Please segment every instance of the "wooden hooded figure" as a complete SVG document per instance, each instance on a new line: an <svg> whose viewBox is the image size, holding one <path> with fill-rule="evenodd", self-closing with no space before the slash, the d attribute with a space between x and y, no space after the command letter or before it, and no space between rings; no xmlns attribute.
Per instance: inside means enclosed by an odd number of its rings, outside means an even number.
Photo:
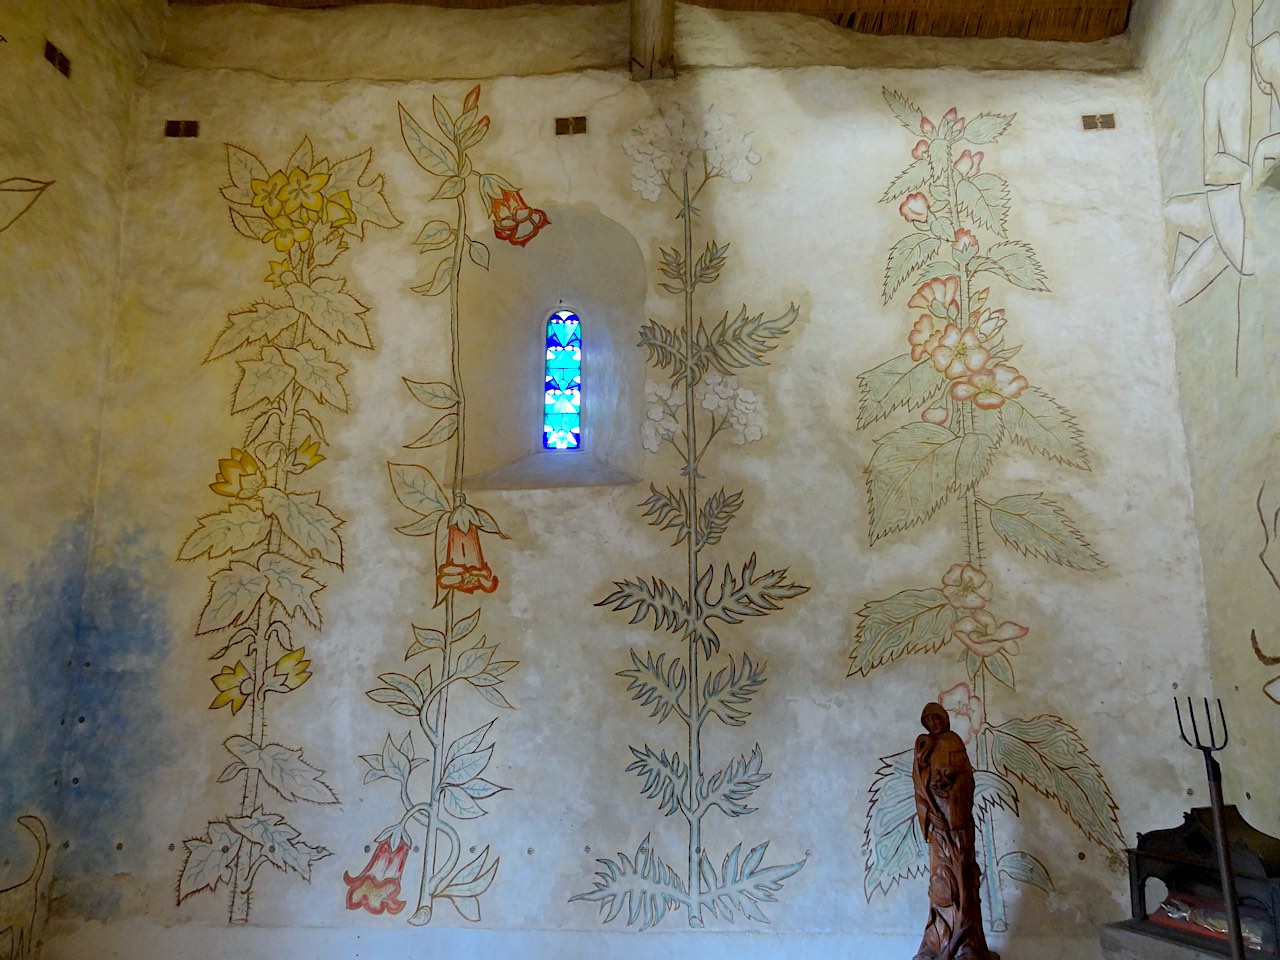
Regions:
<svg viewBox="0 0 1280 960"><path fill-rule="evenodd" d="M930 702L924 708L920 719L927 732L917 737L914 750L913 778L916 807L922 835L929 847L929 914L922 941L914 960L999 960L998 955L988 950L983 929L979 888L980 874L975 855L975 825L973 817L974 774L962 739L951 730L947 711L940 703Z"/></svg>

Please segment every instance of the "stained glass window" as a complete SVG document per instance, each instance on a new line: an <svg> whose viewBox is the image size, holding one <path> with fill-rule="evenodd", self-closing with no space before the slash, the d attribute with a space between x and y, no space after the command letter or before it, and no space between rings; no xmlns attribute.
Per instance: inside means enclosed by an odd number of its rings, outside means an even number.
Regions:
<svg viewBox="0 0 1280 960"><path fill-rule="evenodd" d="M581 378L582 356L581 323L577 315L567 310L558 310L548 318L546 329L545 389L543 444L544 449L564 450L579 449L581 445Z"/></svg>

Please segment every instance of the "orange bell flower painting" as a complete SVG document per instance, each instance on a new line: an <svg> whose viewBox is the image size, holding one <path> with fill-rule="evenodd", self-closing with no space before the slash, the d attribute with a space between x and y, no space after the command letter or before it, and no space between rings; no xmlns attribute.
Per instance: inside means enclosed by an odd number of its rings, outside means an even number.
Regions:
<svg viewBox="0 0 1280 960"><path fill-rule="evenodd" d="M524 246L542 229L550 223L545 211L529 207L518 191L502 189L501 196L492 198L490 202L495 237L517 246Z"/></svg>
<svg viewBox="0 0 1280 960"><path fill-rule="evenodd" d="M449 524L445 562L437 568L437 584L441 589L472 593L479 591L492 594L498 584L498 579L484 560L479 538L481 528L476 524L471 524L464 530L456 524Z"/></svg>
<svg viewBox="0 0 1280 960"><path fill-rule="evenodd" d="M348 872L344 872L343 879L347 886L346 906L348 910L364 909L375 916L387 913L394 915L400 913L406 905L399 897L403 872L411 845L402 842L393 849L388 840L381 840L366 867L354 879Z"/></svg>

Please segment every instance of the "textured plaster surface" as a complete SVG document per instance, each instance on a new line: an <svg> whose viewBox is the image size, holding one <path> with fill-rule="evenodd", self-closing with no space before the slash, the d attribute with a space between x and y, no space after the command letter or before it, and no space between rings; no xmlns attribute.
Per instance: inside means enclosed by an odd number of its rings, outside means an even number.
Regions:
<svg viewBox="0 0 1280 960"><path fill-rule="evenodd" d="M1233 744L1221 758L1227 782L1224 793L1257 828L1274 835L1280 832L1280 800L1274 787L1280 774L1280 755L1274 747L1280 705L1263 690L1280 669L1260 663L1249 642L1254 629L1266 654L1280 655L1280 639L1275 628L1280 592L1260 558L1266 542L1257 499L1265 484L1261 509L1273 522L1278 484L1276 398L1280 389L1280 344L1269 306L1277 294L1275 265L1280 257L1280 236L1275 227L1280 209L1280 193L1263 182L1268 168L1246 155L1248 165L1234 210L1243 234L1222 219L1224 244L1243 235L1249 259L1243 281L1231 266L1203 292L1174 310L1182 417L1185 422L1208 613L1208 643L1214 683L1189 675L1187 692L1222 697ZM1144 6L1136 25L1143 69L1149 86L1164 202L1169 213L1165 230L1165 273L1171 280L1195 243L1179 233L1219 246L1212 229L1186 225L1175 213L1180 204L1205 192L1207 157L1219 139L1212 130L1206 140L1207 80L1223 61L1234 5L1174 2L1159 10ZM1242 120L1248 144L1277 128L1272 98L1257 88L1246 51L1240 84L1218 87L1219 103ZM1248 35L1260 41L1277 26L1261 15Z"/></svg>
<svg viewBox="0 0 1280 960"><path fill-rule="evenodd" d="M1152 182L1157 136L1140 78L1097 63L1040 72L959 68L1020 65L1019 45L945 44L820 52L838 39L820 21L770 17L797 61L775 70L751 19L682 7L692 61L719 66L663 85L633 85L615 59L625 27L613 7L560 11L550 18L573 52L549 61L530 37L541 13L403 10L432 30L389 30L388 8L286 14L238 7L220 12L173 9L165 60L148 68L132 112L123 194L123 274L110 359L101 472L75 496L98 496L91 637L113 638L115 686L72 681L77 696L115 718L112 763L85 763L121 852L87 827L76 832L95 857L67 860L46 957L417 956L425 949L519 958L701 956L730 958L902 957L914 948L926 905L923 881L906 881L868 903L862 888L866 790L882 756L911 746L921 704L955 681L949 655L909 657L868 677L845 678L858 607L937 564L939 527L918 528L869 548L864 482L875 431L856 431L856 375L903 348L910 312L879 297L884 258L902 223L879 194L908 161L912 142L883 105L882 86L900 90L935 115L949 107L1018 115L988 160L1013 186L1011 233L1036 245L1053 292L1006 296L1025 346L1019 360L1073 410L1094 465L1087 474L1020 457L1003 461L997 481L1058 492L1085 523L1106 569L1086 575L1005 555L991 572L1034 630L1018 660L1018 689L1001 701L1011 716L1056 711L1077 729L1113 788L1123 835L1177 821L1199 758L1164 745L1170 684L1204 668L1203 608L1161 256L1160 197ZM395 803L381 784L363 786L361 755L380 747L390 716L363 695L401 657L410 623L428 614L431 555L393 529L405 519L385 480L424 411L407 399L401 378L430 379L446 371L447 307L409 291L423 264L411 241L430 215L431 183L403 148L395 104L428 117L433 95L456 104L473 84L480 77L494 130L480 152L539 206L568 212L547 231L602 217L627 233L645 262L645 300L621 331L672 311L654 284L672 213L632 192L623 138L672 99L736 116L761 157L749 183L720 185L701 215L734 252L708 311L800 307L801 320L766 368L741 375L768 400L768 434L756 445L718 447L708 468L749 495L724 549L755 551L811 588L802 605L739 629L770 667L746 734L763 746L770 774L740 837L806 864L768 908L771 925L686 931L682 914L646 934L602 924L594 906L568 900L589 887L598 859L679 833L638 792L626 745L661 739L615 675L630 648L663 642L594 606L618 579L670 563L670 533L645 528L635 507L664 474L620 417L617 460L640 484L476 492L512 539L485 548L503 583L485 605L486 629L519 661L489 775L506 786L472 834L503 857L477 926L443 908L426 931L344 908L343 871L358 871ZM375 350L353 355L346 378L351 410L333 419L317 477L343 524L344 569L326 571L324 635L307 647L316 674L273 715L271 736L304 744L343 804L298 807L295 825L334 853L316 864L310 883L264 869L253 901L253 927L228 929L225 889L174 903L184 844L235 790L215 782L234 722L212 710L208 640L193 637L211 568L173 560L196 517L218 507L207 487L242 428L227 412L238 370L203 362L228 313L273 293L262 279L269 250L231 229L222 197L228 141L279 163L305 134L330 158L370 148L401 229L372 232L341 261L350 289L367 306ZM1036 852L1054 872L1053 894L1022 887L994 944L1008 956L1097 957L1097 924L1124 916L1128 885L1118 862L1027 789L1021 816L1001 815L1002 838ZM64 250L67 236L46 222L33 246L35 276ZM200 119L200 139L168 141L159 134L166 118ZM33 378L29 392L69 412L82 400ZM552 117L588 115L588 136L555 138ZM1119 131L1083 134L1080 114L1115 112ZM620 397L644 390L630 362L613 372ZM592 38L593 17L615 18L616 43ZM73 170L66 178L91 195L100 175ZM68 358L50 358L48 378L75 377ZM59 446L53 422L37 444L42 461ZM32 558L54 521L20 540ZM94 326L89 350L103 363L106 328ZM474 330L481 378L489 329ZM63 580L27 576L27 593Z"/></svg>
<svg viewBox="0 0 1280 960"><path fill-rule="evenodd" d="M129 652L152 649L155 639L146 629L131 631L125 642L107 621L112 604L86 614L98 462L125 190L124 174L133 86L163 27L163 3L100 0L36 3L6 0L0 4L0 88L0 182L18 178L50 184L0 236L0 378L7 396L0 431L4 468L0 486L0 693L5 719L0 739L0 889L25 877L35 856L31 838L14 824L24 813L42 818L55 842L55 861L72 835L102 858L123 811L134 802L137 770L120 777L120 754L103 757L104 745L146 711L145 702L120 671ZM134 565L123 543L108 555L102 581L116 591L116 611L140 600L119 571ZM72 62L68 78L43 58L46 39L55 43ZM72 783L70 769L95 768L93 793Z"/></svg>
<svg viewBox="0 0 1280 960"><path fill-rule="evenodd" d="M185 67L247 69L287 79L335 80L357 77L378 80L470 78L555 74L587 69L623 69L627 63L629 16L626 4L608 3L590 6L549 7L535 4L486 11L391 5L310 11L287 11L248 4L172 7L163 59ZM1120 71L1133 65L1127 36L1087 44L1009 40L973 42L942 38L870 37L803 14L765 14L715 10L688 4L676 4L676 69L757 66L784 68L818 66L931 68L954 66L974 69ZM416 37L415 43L380 45L376 58L366 52L392 33ZM454 40L473 36L484 37L479 45Z"/></svg>

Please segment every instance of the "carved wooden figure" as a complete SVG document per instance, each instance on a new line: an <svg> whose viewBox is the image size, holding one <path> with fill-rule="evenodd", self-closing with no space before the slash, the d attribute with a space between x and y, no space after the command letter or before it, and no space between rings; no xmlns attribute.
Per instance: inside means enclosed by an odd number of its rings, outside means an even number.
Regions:
<svg viewBox="0 0 1280 960"><path fill-rule="evenodd" d="M914 960L999 960L999 955L988 949L983 928L979 890L980 874L975 855L975 826L973 817L974 775L962 738L950 730L949 716L942 705L932 701L924 707L920 720L928 733L917 736L914 752L913 777L916 807L922 834L929 847L929 913L922 941Z"/></svg>

